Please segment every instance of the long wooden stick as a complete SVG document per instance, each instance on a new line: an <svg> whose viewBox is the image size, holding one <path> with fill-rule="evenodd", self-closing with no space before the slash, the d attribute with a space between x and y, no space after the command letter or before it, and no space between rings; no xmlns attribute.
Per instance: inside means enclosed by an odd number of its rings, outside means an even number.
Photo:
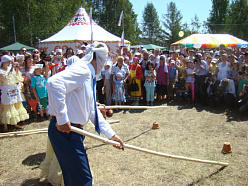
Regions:
<svg viewBox="0 0 248 186"><path fill-rule="evenodd" d="M44 128L42 129L28 130L24 131L12 132L4 133L0 133L0 138L3 137L19 136L34 134L43 133L48 131L48 128Z"/></svg>
<svg viewBox="0 0 248 186"><path fill-rule="evenodd" d="M21 136L30 135L32 134L45 133L48 131L48 128L44 128L40 129L28 130L22 131L12 132L4 133L0 133L0 138L3 137ZM120 120L107 120L107 121L109 124L116 123L120 122Z"/></svg>
<svg viewBox="0 0 248 186"><path fill-rule="evenodd" d="M166 108L169 106L138 106L122 105L112 105L110 106L105 106L105 109L155 109L162 108ZM104 107L102 106L98 106L98 109L104 109Z"/></svg>
<svg viewBox="0 0 248 186"><path fill-rule="evenodd" d="M185 157L181 156L172 155L163 153L162 152L158 152L151 150L146 149L139 147L127 144L124 144L124 147L127 148L135 150L142 152L147 153L164 157L176 159L190 161L201 163L212 164L224 166L228 166L228 163L219 162L215 161L205 160L198 159ZM93 138L108 144L115 145L119 145L119 142L113 141L96 135L72 126L71 129L72 131L77 133L83 135Z"/></svg>

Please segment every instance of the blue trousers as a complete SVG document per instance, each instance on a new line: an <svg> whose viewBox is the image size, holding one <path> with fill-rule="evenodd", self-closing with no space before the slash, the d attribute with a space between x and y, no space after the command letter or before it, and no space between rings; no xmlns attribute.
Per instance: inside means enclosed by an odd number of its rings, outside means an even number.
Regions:
<svg viewBox="0 0 248 186"><path fill-rule="evenodd" d="M146 101L154 101L154 93L155 87L145 87L146 89Z"/></svg>
<svg viewBox="0 0 248 186"><path fill-rule="evenodd" d="M63 175L65 186L91 186L92 184L92 177L85 148L84 147L83 140L86 137L73 132L68 133L64 133L57 130L56 124L56 120L51 120L50 123L48 131L48 135L55 153L61 167Z"/></svg>

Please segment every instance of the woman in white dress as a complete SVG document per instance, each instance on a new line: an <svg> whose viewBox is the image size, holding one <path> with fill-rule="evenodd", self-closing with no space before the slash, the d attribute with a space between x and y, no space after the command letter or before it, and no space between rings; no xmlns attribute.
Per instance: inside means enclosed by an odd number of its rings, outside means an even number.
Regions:
<svg viewBox="0 0 248 186"><path fill-rule="evenodd" d="M227 54L222 54L222 59L220 63L219 63L215 73L215 76L217 76L217 80L221 81L222 79L227 78L228 78L230 70L231 70L231 66L229 62L227 62Z"/></svg>

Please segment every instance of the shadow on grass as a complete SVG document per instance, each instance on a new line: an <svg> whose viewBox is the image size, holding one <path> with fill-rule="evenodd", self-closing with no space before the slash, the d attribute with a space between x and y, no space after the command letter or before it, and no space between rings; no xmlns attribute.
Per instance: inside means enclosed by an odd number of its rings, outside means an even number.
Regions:
<svg viewBox="0 0 248 186"><path fill-rule="evenodd" d="M222 167L216 171L205 177L203 177L187 185L189 186L198 185L202 180L210 178L216 175L220 172L226 168L226 166L224 166Z"/></svg>
<svg viewBox="0 0 248 186"><path fill-rule="evenodd" d="M128 110L130 114L137 113L141 113L145 111L146 110L148 109L130 109Z"/></svg>
<svg viewBox="0 0 248 186"><path fill-rule="evenodd" d="M29 179L24 181L21 185L22 186L51 186L53 185L48 182L39 182L40 179L38 178L36 179Z"/></svg>
<svg viewBox="0 0 248 186"><path fill-rule="evenodd" d="M24 165L32 166L36 165L40 165L40 164L45 158L46 153L37 153L39 154L32 155L23 160L22 163Z"/></svg>
<svg viewBox="0 0 248 186"><path fill-rule="evenodd" d="M170 102L166 105L171 106L178 106L178 110L191 109L196 109L198 112L205 111L216 114L225 114L227 118L226 121L228 122L235 121L239 122L243 121L247 121L248 119L248 117L247 116L240 113L236 107L233 108L230 113L225 113L225 110L223 105L215 106L203 105L199 103L189 103L185 102L173 101L174 102Z"/></svg>
<svg viewBox="0 0 248 186"><path fill-rule="evenodd" d="M154 129L147 129L149 130L144 131L141 133L129 139L124 141L124 142L128 142L133 140L147 133L152 130ZM88 150L100 147L106 145L105 143L91 147L86 148L86 150Z"/></svg>

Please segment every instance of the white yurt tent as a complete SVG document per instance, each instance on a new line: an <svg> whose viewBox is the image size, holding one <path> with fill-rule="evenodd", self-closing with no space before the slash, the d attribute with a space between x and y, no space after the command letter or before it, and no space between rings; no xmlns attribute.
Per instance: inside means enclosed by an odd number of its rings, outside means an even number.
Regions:
<svg viewBox="0 0 248 186"><path fill-rule="evenodd" d="M82 42L85 42L90 43L91 41L91 31L90 18L85 9L81 7L78 10L74 16L71 20L64 28L54 35L46 39L41 41L39 44L37 42L36 45L40 51L44 50L48 52L55 51L57 50L55 49L62 49L64 53L65 51L68 47L74 48L72 49L75 51L81 47ZM104 29L97 24L93 21L92 20L93 36L93 40L106 43L109 48L109 51L114 52L116 52L117 47L115 46L120 46L121 44L121 38L114 35ZM130 42L127 40L125 40L125 46L130 46Z"/></svg>

